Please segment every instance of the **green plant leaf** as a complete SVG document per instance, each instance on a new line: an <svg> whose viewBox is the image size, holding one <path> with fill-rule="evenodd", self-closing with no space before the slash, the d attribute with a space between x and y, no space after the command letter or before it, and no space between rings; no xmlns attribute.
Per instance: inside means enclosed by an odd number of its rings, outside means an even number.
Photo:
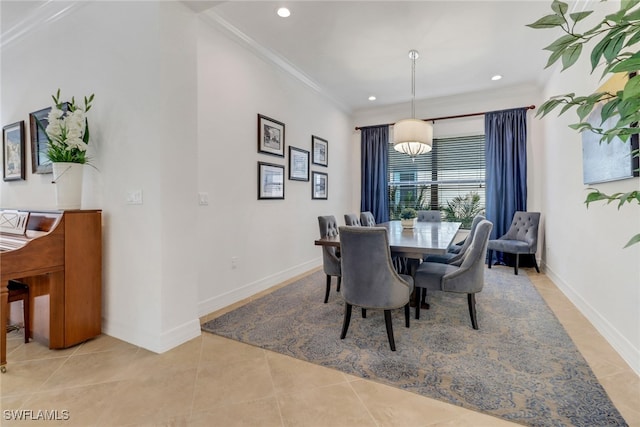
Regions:
<svg viewBox="0 0 640 427"><path fill-rule="evenodd" d="M568 4L560 1L558 0L554 0L552 3L551 8L556 14L563 15L568 11Z"/></svg>
<svg viewBox="0 0 640 427"><path fill-rule="evenodd" d="M562 25L566 22L563 17L555 14L549 15L543 17L531 24L527 24L528 27L536 29L540 29L557 27Z"/></svg>
<svg viewBox="0 0 640 427"><path fill-rule="evenodd" d="M626 36L623 32L622 34L615 35L606 46L603 52L605 59L609 62L613 61L620 52L624 45L624 41Z"/></svg>
<svg viewBox="0 0 640 427"><path fill-rule="evenodd" d="M636 75L627 82L624 88L623 95L622 99L626 101L631 99L640 97L640 75Z"/></svg>
<svg viewBox="0 0 640 427"><path fill-rule="evenodd" d="M550 55L546 65L545 64L545 69L548 68L556 62L557 62L557 60L561 58L564 51L563 49L558 49L560 50L555 51Z"/></svg>
<svg viewBox="0 0 640 427"><path fill-rule="evenodd" d="M572 13L569 15L572 20L576 23L582 20L594 12L592 11L582 11L584 12L580 12Z"/></svg>
<svg viewBox="0 0 640 427"><path fill-rule="evenodd" d="M564 70L572 66L579 58L582 51L582 43L579 43L572 45L567 48L562 55L563 70Z"/></svg>
<svg viewBox="0 0 640 427"><path fill-rule="evenodd" d="M577 36L570 34L561 37L543 49L543 50L556 51L559 49L563 49L580 39Z"/></svg>
<svg viewBox="0 0 640 427"><path fill-rule="evenodd" d="M636 52L633 56L619 62L609 70L613 73L624 72L631 72L635 71L640 70L640 52Z"/></svg>
<svg viewBox="0 0 640 427"><path fill-rule="evenodd" d="M640 243L640 234L637 234L631 238L624 247L625 248L629 247L635 244Z"/></svg>

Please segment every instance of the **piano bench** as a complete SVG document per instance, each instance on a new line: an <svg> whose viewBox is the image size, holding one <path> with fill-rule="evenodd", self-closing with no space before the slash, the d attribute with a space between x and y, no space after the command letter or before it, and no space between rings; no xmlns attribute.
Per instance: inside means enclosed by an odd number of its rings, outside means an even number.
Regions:
<svg viewBox="0 0 640 427"><path fill-rule="evenodd" d="M30 317L29 288L27 284L14 280L9 280L8 287L8 303L19 301L23 301L24 333L24 342L28 344L30 335L30 326L29 321Z"/></svg>

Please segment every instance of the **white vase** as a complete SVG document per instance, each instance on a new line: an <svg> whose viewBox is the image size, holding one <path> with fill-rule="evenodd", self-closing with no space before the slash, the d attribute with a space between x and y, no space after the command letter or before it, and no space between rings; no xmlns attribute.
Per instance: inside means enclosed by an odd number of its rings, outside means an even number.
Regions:
<svg viewBox="0 0 640 427"><path fill-rule="evenodd" d="M56 162L52 164L53 176L53 181L55 185L56 193L56 204L58 209L63 210L80 209L82 198L82 185L84 168L84 164L76 163Z"/></svg>
<svg viewBox="0 0 640 427"><path fill-rule="evenodd" d="M413 218L411 219L401 219L401 223L403 228L408 229L406 228L411 229L415 227L415 225L417 218Z"/></svg>

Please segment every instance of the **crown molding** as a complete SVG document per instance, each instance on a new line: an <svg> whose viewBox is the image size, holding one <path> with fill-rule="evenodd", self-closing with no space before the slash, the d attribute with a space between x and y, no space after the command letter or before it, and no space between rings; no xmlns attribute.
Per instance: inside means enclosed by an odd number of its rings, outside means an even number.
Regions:
<svg viewBox="0 0 640 427"><path fill-rule="evenodd" d="M288 74L332 102L336 106L344 112L352 114L352 110L343 103L329 94L324 88L286 59L258 42L213 11L210 10L200 14L203 22L215 28L221 29L228 35L239 42L260 57Z"/></svg>
<svg viewBox="0 0 640 427"><path fill-rule="evenodd" d="M8 29L4 30L0 33L0 49L4 49L15 43L29 33L40 30L49 25L71 14L88 3L84 1L69 2L71 3L48 0L41 5L35 8L20 21Z"/></svg>

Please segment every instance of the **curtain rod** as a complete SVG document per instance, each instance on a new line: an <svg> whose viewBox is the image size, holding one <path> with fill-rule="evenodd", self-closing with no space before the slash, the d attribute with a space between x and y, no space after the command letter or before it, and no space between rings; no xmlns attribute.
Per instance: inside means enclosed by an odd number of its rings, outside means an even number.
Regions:
<svg viewBox="0 0 640 427"><path fill-rule="evenodd" d="M465 114L456 115L448 116L433 118L421 119L424 121L433 121L450 119L467 117L483 115L494 111L484 111L486 112L481 112ZM534 109L537 107L534 105L530 105L525 107L520 107L523 108L530 109ZM363 127L355 127L355 130L361 130ZM388 123L387 126L392 126L396 123Z"/></svg>

